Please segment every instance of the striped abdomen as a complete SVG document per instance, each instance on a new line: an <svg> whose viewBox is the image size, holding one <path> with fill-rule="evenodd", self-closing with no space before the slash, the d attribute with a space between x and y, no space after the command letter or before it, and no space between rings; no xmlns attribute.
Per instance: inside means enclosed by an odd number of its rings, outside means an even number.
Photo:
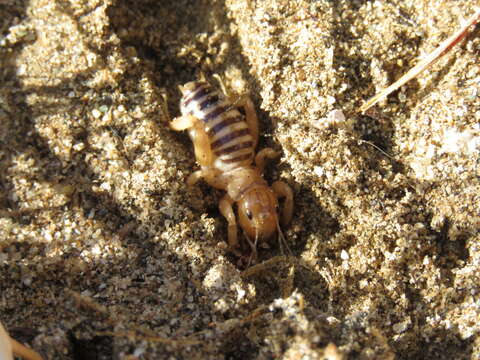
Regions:
<svg viewBox="0 0 480 360"><path fill-rule="evenodd" d="M210 148L216 158L213 165L222 171L228 171L238 167L247 166L251 164L254 154L253 146L254 142L244 116L230 103L226 99L222 94L211 87L208 83L202 82L190 82L183 87L187 90L181 101L181 110L183 115L189 114L202 121L205 130L210 140Z"/></svg>

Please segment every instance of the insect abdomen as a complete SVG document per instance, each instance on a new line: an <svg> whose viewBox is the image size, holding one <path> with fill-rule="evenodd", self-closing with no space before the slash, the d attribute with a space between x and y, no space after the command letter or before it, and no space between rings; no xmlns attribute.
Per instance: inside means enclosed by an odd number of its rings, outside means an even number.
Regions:
<svg viewBox="0 0 480 360"><path fill-rule="evenodd" d="M204 82L196 82L192 84L192 90L184 96L181 102L181 108L184 115L189 114L202 121L205 131L209 137L211 150L215 156L214 166L223 171L231 170L238 167L250 165L254 156L253 141L249 128L244 116L239 112L235 106L228 102L224 95L215 90L208 84Z"/></svg>

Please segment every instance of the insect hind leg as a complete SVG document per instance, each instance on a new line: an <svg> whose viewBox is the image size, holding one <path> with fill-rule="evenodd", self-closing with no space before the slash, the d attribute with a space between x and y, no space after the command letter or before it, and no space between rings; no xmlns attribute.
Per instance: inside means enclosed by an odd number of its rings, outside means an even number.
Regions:
<svg viewBox="0 0 480 360"><path fill-rule="evenodd" d="M190 115L185 115L173 119L169 124L170 128L173 130L178 131L182 131L190 128L194 126L196 119L194 116Z"/></svg>
<svg viewBox="0 0 480 360"><path fill-rule="evenodd" d="M214 74L213 76L218 82L223 93L232 105L239 108L243 108L245 115L245 119L249 128L250 132L254 142L253 149L255 149L258 143L259 130L258 123L258 119L255 108L250 96L246 95L238 96L234 96L227 88L221 76Z"/></svg>
<svg viewBox="0 0 480 360"><path fill-rule="evenodd" d="M255 149L258 143L259 132L258 119L253 103L251 99L248 95L245 95L235 102L236 106L243 108L245 113L245 119L249 128L250 132L254 142L253 149Z"/></svg>

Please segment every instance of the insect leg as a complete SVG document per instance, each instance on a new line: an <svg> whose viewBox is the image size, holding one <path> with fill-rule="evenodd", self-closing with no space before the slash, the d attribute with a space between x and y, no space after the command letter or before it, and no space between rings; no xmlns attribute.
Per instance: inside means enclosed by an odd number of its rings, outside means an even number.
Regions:
<svg viewBox="0 0 480 360"><path fill-rule="evenodd" d="M187 184L188 186L192 186L196 184L201 178L205 177L203 170L198 170L189 175L189 176L187 180Z"/></svg>
<svg viewBox="0 0 480 360"><path fill-rule="evenodd" d="M194 116L190 115L184 115L186 116L181 116L173 119L170 123L169 125L172 130L179 131L185 130L193 126L197 120Z"/></svg>
<svg viewBox="0 0 480 360"><path fill-rule="evenodd" d="M236 217L233 210L233 204L234 202L227 193L220 201L219 205L219 209L221 213L226 219L228 223L228 241L230 249L234 254L239 255L237 249L239 246L237 236L237 230Z"/></svg>
<svg viewBox="0 0 480 360"><path fill-rule="evenodd" d="M209 168L203 168L194 172L189 176L187 180L187 184L188 186L192 186L196 184L200 179L205 178L206 181L213 186L217 185L216 184L215 180L217 176L218 172L217 170Z"/></svg>
<svg viewBox="0 0 480 360"><path fill-rule="evenodd" d="M250 135L252 136L254 141L253 148L254 150L258 143L258 137L259 133L258 124L258 118L253 103L248 95L244 95L240 97L234 97L228 90L223 81L222 77L217 74L212 75L216 78L220 85L222 92L233 105L244 109L247 123L250 131Z"/></svg>
<svg viewBox="0 0 480 360"><path fill-rule="evenodd" d="M242 96L236 103L238 107L242 107L244 109L247 123L250 131L250 134L254 140L253 149L255 149L257 145L258 141L259 130L258 125L258 118L253 103L250 98L251 97L246 96Z"/></svg>
<svg viewBox="0 0 480 360"><path fill-rule="evenodd" d="M212 165L213 157L213 153L211 149L210 143L210 139L205 131L202 121L196 121L193 126L189 131L190 136L194 146L195 156L198 163L203 167L209 167Z"/></svg>
<svg viewBox="0 0 480 360"><path fill-rule="evenodd" d="M285 183L281 181L277 181L272 184L272 188L275 193L278 197L284 197L285 200L281 215L281 221L283 227L289 224L292 218L293 212L293 192L290 186Z"/></svg>
<svg viewBox="0 0 480 360"><path fill-rule="evenodd" d="M260 152L259 151L255 157L255 163L258 169L263 173L265 165L265 161L267 158L270 159L274 159L278 157L279 155L280 154L271 148L265 148L266 149L262 149Z"/></svg>

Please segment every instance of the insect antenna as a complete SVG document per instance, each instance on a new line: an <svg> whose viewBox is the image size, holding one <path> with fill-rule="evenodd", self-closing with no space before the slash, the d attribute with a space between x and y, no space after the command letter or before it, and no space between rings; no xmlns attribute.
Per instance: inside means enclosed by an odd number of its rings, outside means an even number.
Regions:
<svg viewBox="0 0 480 360"><path fill-rule="evenodd" d="M249 267L252 260L255 259L256 261L257 257L257 252L258 234L258 229L256 229L255 234L255 240L252 247L252 253L249 260L247 267Z"/></svg>
<svg viewBox="0 0 480 360"><path fill-rule="evenodd" d="M256 228L255 236L255 240L253 243L248 236L244 230L244 233L245 237L252 250L252 252L250 256L248 261L247 268L251 266L250 265L255 258L256 261L257 257L257 251L258 235L258 231Z"/></svg>

